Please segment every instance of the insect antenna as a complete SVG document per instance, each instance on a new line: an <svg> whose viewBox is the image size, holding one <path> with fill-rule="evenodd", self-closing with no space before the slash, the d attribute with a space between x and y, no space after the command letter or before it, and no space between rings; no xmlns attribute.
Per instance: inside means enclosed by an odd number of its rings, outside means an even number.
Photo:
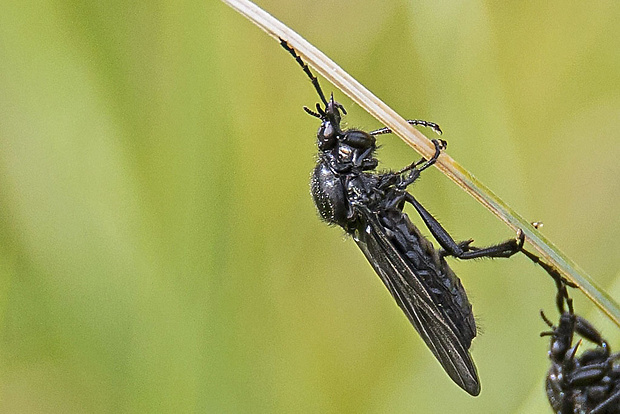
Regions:
<svg viewBox="0 0 620 414"><path fill-rule="evenodd" d="M279 38L281 44L283 48L289 52L295 59L302 68L304 72L310 79L321 100L327 109L328 104L317 77L313 75L309 67L301 58L296 52L286 41L281 38ZM315 115L307 111L310 115L315 116Z"/></svg>
<svg viewBox="0 0 620 414"><path fill-rule="evenodd" d="M541 309L540 314L543 320L550 328L555 329L553 322L551 322L546 316L545 314ZM553 334L555 332L544 332L539 335L541 336L548 336Z"/></svg>
<svg viewBox="0 0 620 414"><path fill-rule="evenodd" d="M322 119L322 117L319 113L315 112L308 108L309 107L304 106L303 108L305 112L312 116L317 118Z"/></svg>

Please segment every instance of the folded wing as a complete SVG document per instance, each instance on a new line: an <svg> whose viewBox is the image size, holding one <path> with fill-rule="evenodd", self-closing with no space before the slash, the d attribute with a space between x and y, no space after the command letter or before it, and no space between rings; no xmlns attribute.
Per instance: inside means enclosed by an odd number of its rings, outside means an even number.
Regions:
<svg viewBox="0 0 620 414"><path fill-rule="evenodd" d="M355 240L381 279L411 323L451 378L462 388L470 394L476 396L481 391L476 368L468 351L469 343L464 343L463 334L458 331L459 324L452 320L450 314L446 312L433 296L428 285L423 279L429 277L428 272L433 270L427 267L423 269L394 244L394 235L380 221L379 217L363 206L358 206L357 211L360 218L360 227L355 236Z"/></svg>

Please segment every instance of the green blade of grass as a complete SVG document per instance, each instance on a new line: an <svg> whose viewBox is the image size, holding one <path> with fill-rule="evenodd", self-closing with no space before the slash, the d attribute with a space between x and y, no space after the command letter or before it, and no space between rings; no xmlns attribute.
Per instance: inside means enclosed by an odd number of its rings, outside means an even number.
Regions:
<svg viewBox="0 0 620 414"><path fill-rule="evenodd" d="M300 56L320 74L397 135L423 156L429 158L434 152L434 145L422 133L412 127L399 115L348 74L333 61L295 32L253 3L246 0L222 0L227 4L276 39L284 39L295 49ZM514 230L522 229L528 241L545 261L554 266L569 280L577 285L587 297L591 300L620 327L620 308L616 302L596 285L590 276L581 269L538 232L530 223L514 211L488 188L462 167L448 155L443 153L435 165L453 181Z"/></svg>

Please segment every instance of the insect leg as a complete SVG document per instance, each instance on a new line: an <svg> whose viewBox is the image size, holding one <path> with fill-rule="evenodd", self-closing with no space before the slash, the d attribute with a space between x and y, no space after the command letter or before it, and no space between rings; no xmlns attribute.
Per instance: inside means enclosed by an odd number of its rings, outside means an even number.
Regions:
<svg viewBox="0 0 620 414"><path fill-rule="evenodd" d="M431 166L435 164L441 153L441 151L447 149L447 141L440 139L434 139L431 141L435 147L435 152L433 156L427 161L426 158L422 158L418 161L414 162L408 166L403 168L395 173L395 174L399 175L412 170L417 170L417 175L424 170ZM402 189L406 187L410 184L401 184L399 187ZM421 165L423 165L420 168L416 168Z"/></svg>
<svg viewBox="0 0 620 414"><path fill-rule="evenodd" d="M533 253L525 249L522 249L523 254L525 254L531 261L540 266L556 281L556 284L561 283L565 285L574 288L578 286L565 278L560 274L560 273L555 267L544 262L540 257Z"/></svg>
<svg viewBox="0 0 620 414"><path fill-rule="evenodd" d="M571 385L576 387L583 386L587 386L599 381L606 375L609 368L609 361L605 360L601 362L588 364L575 369L571 376L570 381ZM581 358L579 362L583 362Z"/></svg>
<svg viewBox="0 0 620 414"><path fill-rule="evenodd" d="M317 77L313 75L309 67L301 58L297 53L286 41L281 38L279 38L281 44L283 48L289 52L295 59L302 68L304 72L310 79L321 100L327 108L328 104ZM314 113L309 112L311 115L316 116Z"/></svg>
<svg viewBox="0 0 620 414"><path fill-rule="evenodd" d="M406 172L410 171L409 175L405 178L399 178L400 182L398 182L397 187L402 190L403 190L414 182L419 177L420 173L434 164L435 164L441 153L441 151L447 148L447 141L440 139L433 139L432 142L435 147L435 154L428 160L423 158L391 174L394 176L400 176Z"/></svg>
<svg viewBox="0 0 620 414"><path fill-rule="evenodd" d="M441 135L442 131L438 124L432 122L421 120L406 120L411 125L419 125L433 129L436 134ZM368 133L373 136L392 133L393 132L389 127L384 127Z"/></svg>
<svg viewBox="0 0 620 414"><path fill-rule="evenodd" d="M469 245L473 240L457 243L433 216L410 194L406 192L404 200L412 204L434 237L444 250L443 254L452 256L464 260L485 257L509 257L521 251L525 238L522 232L518 232L517 239L512 239L496 245L483 248L479 248Z"/></svg>
<svg viewBox="0 0 620 414"><path fill-rule="evenodd" d="M614 411L609 411L608 409L616 407L620 404L620 389L611 396L606 400L593 409L589 414L600 414L608 412L609 413L614 413Z"/></svg>
<svg viewBox="0 0 620 414"><path fill-rule="evenodd" d="M555 267L542 261L541 258L525 249L521 249L523 253L536 264L540 265L555 281L558 291L556 297L556 303L560 314L565 314L564 303L566 302L569 314L573 315L573 303L568 294L567 287L577 288L577 285L565 279ZM590 322L575 314L575 324L574 329L580 336L597 345L608 352L608 345L596 328ZM584 372L584 376L591 375Z"/></svg>
<svg viewBox="0 0 620 414"><path fill-rule="evenodd" d="M526 249L522 248L520 251L534 263L540 266L549 274L556 284L558 291L556 298L556 302L558 309L561 314L564 313L564 303L565 299L569 308L569 312L572 313L572 299L568 296L567 287L577 288L578 286L561 275L559 271L553 266L543 261L540 257ZM587 338L589 337L587 333L587 326L582 329L584 334L583 336Z"/></svg>

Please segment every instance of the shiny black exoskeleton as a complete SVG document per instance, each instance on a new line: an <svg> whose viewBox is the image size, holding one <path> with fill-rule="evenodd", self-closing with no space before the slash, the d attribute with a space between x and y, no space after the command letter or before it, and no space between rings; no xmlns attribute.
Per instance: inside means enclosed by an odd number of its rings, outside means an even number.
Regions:
<svg viewBox="0 0 620 414"><path fill-rule="evenodd" d="M612 354L609 346L596 329L586 319L574 314L572 301L564 284L558 284L558 292L557 301L560 314L559 322L557 327L541 312L543 319L552 330L542 333L541 336L551 336L549 355L551 365L546 380L546 391L550 404L556 414L620 414L620 354ZM573 337L575 333L597 346L593 349L586 350L577 357L577 352L582 340L573 345Z"/></svg>
<svg viewBox="0 0 620 414"><path fill-rule="evenodd" d="M294 50L282 39L281 45L290 52L311 80L323 105L316 103L316 111L304 108L308 113L322 121L317 133L319 153L311 182L312 195L321 218L328 223L339 225L353 237L404 313L448 374L458 385L472 395L479 395L480 386L476 368L468 351L472 340L476 335L476 326L470 303L460 281L445 261L446 256L468 259L484 257L508 257L521 250L524 239L521 233L518 238L487 248L471 247L472 240L457 243L421 204L405 189L419 177L421 172L435 163L446 145L444 140L433 140L436 154L428 160L423 159L395 172L375 172L378 162L375 156L377 135L391 133L388 128L367 132L356 129L341 129L341 114L346 114L344 107L332 98L328 102L316 78ZM411 222L403 210L406 202L413 206L442 248L437 251ZM428 126L441 133L437 124L412 119L409 124Z"/></svg>

